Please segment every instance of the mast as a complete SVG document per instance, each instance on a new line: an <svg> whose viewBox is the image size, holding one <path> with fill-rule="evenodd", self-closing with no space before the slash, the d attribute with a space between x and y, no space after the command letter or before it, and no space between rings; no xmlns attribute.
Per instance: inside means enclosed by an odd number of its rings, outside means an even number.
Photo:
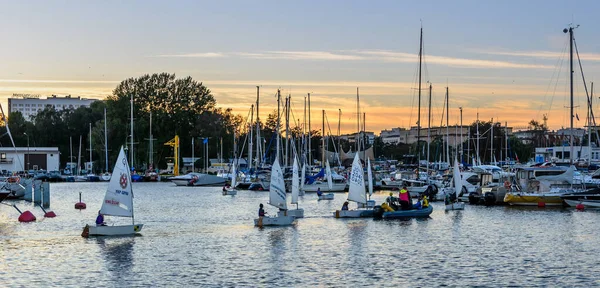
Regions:
<svg viewBox="0 0 600 288"><path fill-rule="evenodd" d="M460 113L460 124L461 128L460 129L460 158L461 164L464 160L463 159L464 150L463 130L462 113L463 110L462 107L459 107Z"/></svg>
<svg viewBox="0 0 600 288"><path fill-rule="evenodd" d="M430 140L431 120L431 106L432 90L432 86L430 82L429 89L429 100L428 107L428 121L427 140L427 167L426 165L427 184L429 184L429 169L428 171L429 166L430 148Z"/></svg>
<svg viewBox="0 0 600 288"><path fill-rule="evenodd" d="M451 161L450 160L449 141L449 89L450 88L446 87L446 159L448 164L450 165Z"/></svg>
<svg viewBox="0 0 600 288"><path fill-rule="evenodd" d="M195 172L195 162L194 147L195 149L194 138L196 137L192 137L191 142L191 146L192 146L191 150L192 154L192 172Z"/></svg>
<svg viewBox="0 0 600 288"><path fill-rule="evenodd" d="M359 104L360 100L359 95L359 87L358 86L356 92L357 92L356 96L357 102L357 134L358 132L356 139L356 152L357 154L360 150L360 145L359 141L360 137L360 109Z"/></svg>
<svg viewBox="0 0 600 288"><path fill-rule="evenodd" d="M81 161L81 157L82 141L82 135L80 135L79 149L78 156L78 161L77 165L78 175L81 175L81 165L80 167Z"/></svg>
<svg viewBox="0 0 600 288"><path fill-rule="evenodd" d="M365 125L366 117L366 113L363 113L363 131L361 139L363 144L362 148L363 150L363 161L366 161L366 133L366 123Z"/></svg>
<svg viewBox="0 0 600 288"><path fill-rule="evenodd" d="M306 127L307 121L306 123L307 105L307 100L305 95L304 99L304 103L303 128L303 137L302 148L303 152L302 156L302 163L305 164L306 162L306 153L307 147L306 129L307 131Z"/></svg>
<svg viewBox="0 0 600 288"><path fill-rule="evenodd" d="M90 130L89 139L89 143L90 159L89 157L90 165L90 169L89 173L92 174L93 174L93 168L92 151L92 134L91 123L89 123L89 132Z"/></svg>
<svg viewBox="0 0 600 288"><path fill-rule="evenodd" d="M280 93L280 89L278 89L277 92L277 127L276 150L276 159L278 159L280 148L280 140L279 135L280 131L280 97L281 97Z"/></svg>
<svg viewBox="0 0 600 288"><path fill-rule="evenodd" d="M72 162L73 161L72 157L73 159L72 143L72 136L70 136L70 155L69 162ZM72 165L69 165L69 169L71 173L71 175L74 175L74 173Z"/></svg>
<svg viewBox="0 0 600 288"><path fill-rule="evenodd" d="M130 137L131 135L130 142L130 165L135 166L133 163L134 163L134 137L133 130L134 132L133 124L134 126L133 111L133 94L131 94L130 107Z"/></svg>
<svg viewBox="0 0 600 288"><path fill-rule="evenodd" d="M421 92L422 70L422 61L423 39L423 29L421 26L420 33L420 40L419 57L418 88L418 108L417 131L417 153L418 157L417 168L417 177L418 179L418 175L420 163L420 138L421 116Z"/></svg>
<svg viewBox="0 0 600 288"><path fill-rule="evenodd" d="M490 147L491 150L490 163L492 163L492 165L496 165L494 158L494 151L493 147L494 135L494 122L492 117L491 129L490 130L491 135L490 137L491 143Z"/></svg>
<svg viewBox="0 0 600 288"><path fill-rule="evenodd" d="M109 167L108 162L108 155L107 138L107 125L106 120L107 122L106 112L106 108L104 108L104 132L105 154L105 172L108 172Z"/></svg>
<svg viewBox="0 0 600 288"><path fill-rule="evenodd" d="M257 90L256 107L257 122L256 125L256 142L257 146L256 148L257 152L256 156L257 158L256 163L256 167L260 167L261 156L260 151L261 151L260 134L260 123L259 108L259 104L260 86L256 86Z"/></svg>
<svg viewBox="0 0 600 288"><path fill-rule="evenodd" d="M591 132L592 118L591 120L592 115L591 111L593 107L592 103L593 97L593 90L594 84L595 83L591 82L591 90L589 99L590 99L588 107L588 163L591 164L591 155L592 150L591 145Z"/></svg>
<svg viewBox="0 0 600 288"><path fill-rule="evenodd" d="M568 32L569 32L570 48L570 135L569 139L570 143L570 156L569 158L571 166L573 163L573 155L574 157L573 150L573 123L574 113L573 108L574 110L573 103L573 77L574 73L573 64L573 38L574 40L573 33L573 27L569 27Z"/></svg>
<svg viewBox="0 0 600 288"><path fill-rule="evenodd" d="M338 165L340 166L342 165L341 160L341 154L342 148L340 142L341 134L340 136L341 130L341 117L342 113L341 109L338 109L338 132L337 130L338 141L337 145L339 150L338 151Z"/></svg>
<svg viewBox="0 0 600 288"><path fill-rule="evenodd" d="M153 166L153 153L154 155L153 148L153 143L152 126L152 112L150 112L149 132L149 160L148 164ZM194 166L195 164L195 160L193 156L192 157L192 171L195 172ZM194 143L194 137L192 137L192 152L194 148L193 141Z"/></svg>
<svg viewBox="0 0 600 288"><path fill-rule="evenodd" d="M508 150L508 136L507 121L505 121L505 156L508 160L509 157Z"/></svg>
<svg viewBox="0 0 600 288"><path fill-rule="evenodd" d="M254 105L251 105L251 117L249 127L249 138L248 157L248 163L249 171L252 171L253 163L253 128L253 123L254 109Z"/></svg>
<svg viewBox="0 0 600 288"><path fill-rule="evenodd" d="M324 165L325 161L325 110L322 110L322 158L322 165Z"/></svg>
<svg viewBox="0 0 600 288"><path fill-rule="evenodd" d="M310 93L308 93L308 164L310 168L312 161L311 136L311 118Z"/></svg>
<svg viewBox="0 0 600 288"><path fill-rule="evenodd" d="M478 165L480 164L479 148L479 114L477 111L477 115L476 132L476 165Z"/></svg>
<svg viewBox="0 0 600 288"><path fill-rule="evenodd" d="M289 96L286 99L285 117L286 123L286 129L285 148L285 167L288 167L289 151L289 110L291 98L291 95L287 95Z"/></svg>

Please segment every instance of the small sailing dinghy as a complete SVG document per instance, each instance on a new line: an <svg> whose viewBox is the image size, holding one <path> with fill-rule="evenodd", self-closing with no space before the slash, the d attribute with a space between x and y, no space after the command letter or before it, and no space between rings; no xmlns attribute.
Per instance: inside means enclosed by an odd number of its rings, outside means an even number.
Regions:
<svg viewBox="0 0 600 288"><path fill-rule="evenodd" d="M235 163L233 163L232 170L231 186L227 186L223 187L223 191L222 194L225 195L235 195L237 194L237 190L235 188L237 184L237 174L236 167Z"/></svg>
<svg viewBox="0 0 600 288"><path fill-rule="evenodd" d="M304 216L304 209L300 208L298 208L298 199L300 187L300 181L298 173L299 167L296 156L295 158L294 156L294 160L292 172L293 173L292 178L292 189L291 204L296 204L296 209L291 209L287 211L287 215L292 216L296 218L303 218Z"/></svg>
<svg viewBox="0 0 600 288"><path fill-rule="evenodd" d="M459 165L458 160L455 158L453 170L454 190L455 196L453 201L449 201L448 197L446 197L445 210L445 211L456 210L464 210L465 203L463 202L459 202L458 200L458 196L460 192L462 189L462 182Z"/></svg>
<svg viewBox="0 0 600 288"><path fill-rule="evenodd" d="M333 188L333 185L331 169L328 161L326 161L326 171L325 169L326 174L327 182L329 190L330 192ZM324 194L318 195L318 200L333 200L334 198L334 194L332 193L327 193L329 194Z"/></svg>
<svg viewBox="0 0 600 288"><path fill-rule="evenodd" d="M269 193L269 204L280 209L277 216L262 216L254 220L254 224L259 227L268 226L287 226L293 224L295 217L288 215L286 195L283 173L280 166L278 157L276 157L271 169L271 179Z"/></svg>
<svg viewBox="0 0 600 288"><path fill-rule="evenodd" d="M351 210L337 210L333 213L335 218L350 218L373 217L373 209L365 209L367 206L367 196L365 187L364 176L364 172L359 158L358 153L356 153L353 161L351 173L349 179L349 186L348 201L352 201L357 203L359 209Z"/></svg>
<svg viewBox="0 0 600 288"><path fill-rule="evenodd" d="M104 226L86 225L83 230L82 236L86 238L90 236L121 236L134 235L142 230L143 224L135 224L133 206L133 195L130 169L122 146L113 171L113 176L110 181L99 213L108 216L125 217L129 217L133 220L131 225L110 225Z"/></svg>

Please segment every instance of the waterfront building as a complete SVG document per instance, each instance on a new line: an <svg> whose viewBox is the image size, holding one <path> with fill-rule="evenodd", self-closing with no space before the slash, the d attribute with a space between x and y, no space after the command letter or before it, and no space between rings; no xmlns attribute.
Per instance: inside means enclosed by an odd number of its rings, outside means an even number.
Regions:
<svg viewBox="0 0 600 288"><path fill-rule="evenodd" d="M0 170L4 170L14 172L28 170L35 170L58 171L60 164L58 147L0 147Z"/></svg>
<svg viewBox="0 0 600 288"><path fill-rule="evenodd" d="M76 109L80 107L89 107L92 102L100 100L94 99L81 98L80 96L74 97L70 95L60 97L62 96L53 95L45 98L41 98L40 95L34 94L13 94L12 98L8 98L8 113L19 111L26 120L30 120L47 106L53 106L56 110L71 109Z"/></svg>

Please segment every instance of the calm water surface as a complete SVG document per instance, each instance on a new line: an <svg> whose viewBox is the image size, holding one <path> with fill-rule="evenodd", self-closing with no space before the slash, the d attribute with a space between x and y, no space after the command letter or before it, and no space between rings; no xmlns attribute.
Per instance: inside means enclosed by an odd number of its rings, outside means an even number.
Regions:
<svg viewBox="0 0 600 288"><path fill-rule="evenodd" d="M300 207L305 209L305 217L291 227L257 229L252 225L260 203L267 203L267 192L239 191L237 196L222 196L219 188L176 187L170 183L134 183L136 222L145 224L142 236L121 238L81 238L81 229L87 223L94 223L107 183L58 183L51 186L52 197L51 208L59 217L52 219L43 219L41 210L23 201L14 202L23 210L31 210L38 218L38 222L25 224L17 222L18 214L12 207L0 205L0 286L96 286L119 287L144 286L346 286L358 287L368 285L389 286L600 286L600 233L598 227L600 211L577 212L568 209L467 206L464 211L444 212L441 203L434 203L434 211L430 219L405 221L343 220L331 218L331 212L340 207L346 196L338 193L334 201L318 201L315 193L300 197ZM80 211L73 208L81 191L88 209ZM374 196L379 204L388 194L382 191ZM267 205L267 211L275 215L275 209ZM107 217L109 223L124 220Z"/></svg>

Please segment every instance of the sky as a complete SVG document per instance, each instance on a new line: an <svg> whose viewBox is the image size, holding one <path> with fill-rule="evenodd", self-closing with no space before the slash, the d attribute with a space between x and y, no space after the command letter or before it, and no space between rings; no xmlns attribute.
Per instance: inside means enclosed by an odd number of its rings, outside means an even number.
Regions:
<svg viewBox="0 0 600 288"><path fill-rule="evenodd" d="M569 127L568 35L562 30L570 25L580 25L575 31L575 37L588 87L600 70L600 38L597 33L600 19L594 14L600 7L597 1L251 1L0 1L0 104L4 105L13 93L70 95L101 99L109 95L121 80L149 73L169 72L181 77L191 76L211 90L219 106L246 117L256 99L256 85L261 87L261 119L276 109L277 88L283 96L291 95L294 122L303 122L304 97L311 92L311 129L320 129L323 109L333 134L337 134L338 110L342 111L341 121L342 133L356 132L356 92L359 87L361 113L365 113L367 130L379 134L382 129L416 126L418 110L418 77L419 29L423 28L424 57L422 72L421 119L422 127L428 126L429 83L432 87L431 127L441 125L446 86L449 92L449 125L461 124L459 106L463 109L462 124L470 124L478 118L483 121L497 120L517 129L525 129L531 119L539 121L547 114L550 129ZM575 119L574 127L586 126L586 94L579 68L575 66L574 110L579 120ZM600 101L596 96L595 109Z"/></svg>

